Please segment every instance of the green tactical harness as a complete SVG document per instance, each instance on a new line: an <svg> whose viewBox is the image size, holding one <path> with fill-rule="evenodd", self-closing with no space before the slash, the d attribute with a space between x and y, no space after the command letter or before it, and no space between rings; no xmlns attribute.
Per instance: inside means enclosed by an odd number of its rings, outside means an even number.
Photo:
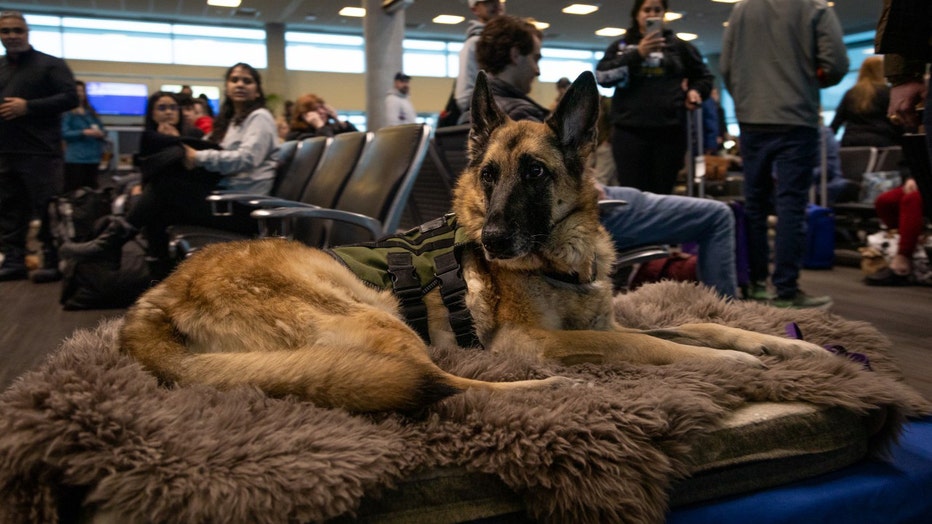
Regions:
<svg viewBox="0 0 932 524"><path fill-rule="evenodd" d="M449 321L459 347L482 347L475 333L471 315L465 303L466 283L462 276L461 263L463 250L469 243L464 230L457 228L455 216L451 213L416 227L400 235L388 236L376 241L327 249L328 253L356 274L361 280L378 289L391 289L399 299L406 322L416 331L425 342L429 343L427 308L423 297L439 285L442 300L449 313Z"/></svg>

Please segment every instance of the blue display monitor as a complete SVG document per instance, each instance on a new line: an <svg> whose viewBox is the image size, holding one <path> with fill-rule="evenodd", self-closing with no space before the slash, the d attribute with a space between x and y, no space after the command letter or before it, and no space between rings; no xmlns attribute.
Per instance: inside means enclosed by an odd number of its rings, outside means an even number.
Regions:
<svg viewBox="0 0 932 524"><path fill-rule="evenodd" d="M148 97L148 89L146 84L138 83L106 82L86 82L86 90L88 101L100 115L144 116Z"/></svg>

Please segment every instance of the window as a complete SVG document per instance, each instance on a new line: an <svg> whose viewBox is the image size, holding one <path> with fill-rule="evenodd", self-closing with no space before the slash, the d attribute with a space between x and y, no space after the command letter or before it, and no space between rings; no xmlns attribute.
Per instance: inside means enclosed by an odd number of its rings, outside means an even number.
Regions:
<svg viewBox="0 0 932 524"><path fill-rule="evenodd" d="M339 35L285 32L285 64L287 69L292 70L337 72L350 73L363 73L365 69L364 42L362 37Z"/></svg>
<svg viewBox="0 0 932 524"><path fill-rule="evenodd" d="M229 66L242 60L259 69L267 67L264 30L132 21L128 20L24 15L30 27L30 41L38 49L49 54L67 59L173 64Z"/></svg>

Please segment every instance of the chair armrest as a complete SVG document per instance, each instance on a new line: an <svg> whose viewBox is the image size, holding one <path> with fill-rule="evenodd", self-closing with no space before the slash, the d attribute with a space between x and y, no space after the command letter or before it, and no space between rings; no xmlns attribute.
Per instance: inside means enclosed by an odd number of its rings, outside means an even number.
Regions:
<svg viewBox="0 0 932 524"><path fill-rule="evenodd" d="M616 261L615 263L617 267L624 267L646 262L658 258L664 258L670 256L671 252L668 246L664 245L645 245L618 251L616 255Z"/></svg>
<svg viewBox="0 0 932 524"><path fill-rule="evenodd" d="M308 207L282 207L270 209L259 209L252 212L251 216L259 220L262 225L262 229L265 230L265 220L272 219L292 220L296 218L307 218L331 220L354 225L365 229L370 235L372 240L379 238L383 234L381 221L365 215L338 210L318 207L312 207L308 205Z"/></svg>

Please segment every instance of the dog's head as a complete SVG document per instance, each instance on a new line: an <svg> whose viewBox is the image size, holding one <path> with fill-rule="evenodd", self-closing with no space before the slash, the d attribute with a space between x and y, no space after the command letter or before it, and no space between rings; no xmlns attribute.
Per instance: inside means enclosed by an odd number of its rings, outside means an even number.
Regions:
<svg viewBox="0 0 932 524"><path fill-rule="evenodd" d="M576 253L598 228L597 191L591 179L584 174L585 160L595 146L599 99L593 75L587 71L581 74L566 92L557 108L545 122L513 121L497 105L490 91L485 73L479 72L471 105L472 128L469 137L469 162L457 185L454 206L459 224L466 229L471 239L482 245L486 258L516 269L562 268L576 271L579 264L592 263L590 254Z"/></svg>

